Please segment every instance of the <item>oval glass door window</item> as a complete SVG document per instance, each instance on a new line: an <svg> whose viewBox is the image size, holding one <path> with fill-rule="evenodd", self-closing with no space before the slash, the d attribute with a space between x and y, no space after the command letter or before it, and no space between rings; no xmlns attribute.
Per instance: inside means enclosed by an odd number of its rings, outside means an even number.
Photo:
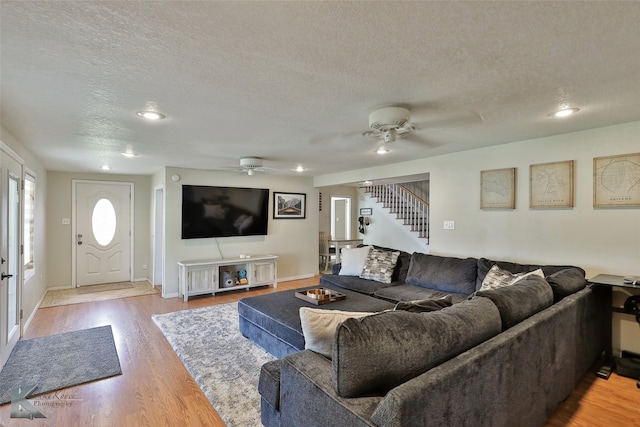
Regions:
<svg viewBox="0 0 640 427"><path fill-rule="evenodd" d="M116 230L116 213L113 204L108 199L102 198L96 204L93 210L92 217L92 231L97 242L101 245L106 246L113 240Z"/></svg>

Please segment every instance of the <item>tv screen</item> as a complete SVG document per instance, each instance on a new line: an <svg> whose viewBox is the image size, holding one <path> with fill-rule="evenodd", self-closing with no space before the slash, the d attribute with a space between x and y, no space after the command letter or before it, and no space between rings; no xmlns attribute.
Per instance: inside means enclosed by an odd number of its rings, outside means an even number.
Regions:
<svg viewBox="0 0 640 427"><path fill-rule="evenodd" d="M266 235L268 222L269 189L263 189L208 186L182 185L182 239L239 236Z"/></svg>

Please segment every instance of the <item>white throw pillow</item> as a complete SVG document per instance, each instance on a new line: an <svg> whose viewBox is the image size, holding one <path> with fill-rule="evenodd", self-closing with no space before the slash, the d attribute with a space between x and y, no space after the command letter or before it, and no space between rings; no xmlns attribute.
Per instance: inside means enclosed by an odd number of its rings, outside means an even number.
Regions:
<svg viewBox="0 0 640 427"><path fill-rule="evenodd" d="M514 284L528 276L533 275L537 275L543 278L545 277L541 268L527 273L519 273L513 274L508 271L501 269L495 264L488 272L483 281L480 290L496 289L501 287L513 285Z"/></svg>
<svg viewBox="0 0 640 427"><path fill-rule="evenodd" d="M349 318L358 318L367 316L376 313L366 312L352 312L336 310L327 310L308 307L301 307L299 311L302 329L305 340L305 348L321 354L330 359L332 358L333 341L336 329L344 321Z"/></svg>
<svg viewBox="0 0 640 427"><path fill-rule="evenodd" d="M341 269L338 275L355 276L360 276L362 272L370 250L372 246L365 246L358 248L343 248L341 252Z"/></svg>

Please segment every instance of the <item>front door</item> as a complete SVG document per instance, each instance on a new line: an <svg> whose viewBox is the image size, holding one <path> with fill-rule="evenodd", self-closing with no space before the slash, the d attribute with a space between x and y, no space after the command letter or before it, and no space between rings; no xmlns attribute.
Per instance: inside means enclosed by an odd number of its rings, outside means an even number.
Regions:
<svg viewBox="0 0 640 427"><path fill-rule="evenodd" d="M1 162L0 166L1 176L0 180L1 190L0 205L1 217L0 238L1 242L0 267L0 358L0 366L4 365L21 334L21 317L20 312L21 282L20 233L21 201L20 194L21 190L22 165L10 155L3 150L1 156Z"/></svg>
<svg viewBox="0 0 640 427"><path fill-rule="evenodd" d="M131 281L131 206L132 184L116 182L74 181L75 187L75 259L76 285L80 286L127 281Z"/></svg>

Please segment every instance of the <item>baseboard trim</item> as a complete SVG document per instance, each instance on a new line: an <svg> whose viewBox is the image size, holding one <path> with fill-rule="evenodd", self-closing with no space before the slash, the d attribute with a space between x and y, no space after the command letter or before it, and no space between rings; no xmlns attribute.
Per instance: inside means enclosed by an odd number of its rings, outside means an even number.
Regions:
<svg viewBox="0 0 640 427"><path fill-rule="evenodd" d="M285 282L289 281L305 279L312 278L316 276L317 275L312 273L310 274L306 274L297 276L293 276L289 277L278 278L278 282Z"/></svg>

